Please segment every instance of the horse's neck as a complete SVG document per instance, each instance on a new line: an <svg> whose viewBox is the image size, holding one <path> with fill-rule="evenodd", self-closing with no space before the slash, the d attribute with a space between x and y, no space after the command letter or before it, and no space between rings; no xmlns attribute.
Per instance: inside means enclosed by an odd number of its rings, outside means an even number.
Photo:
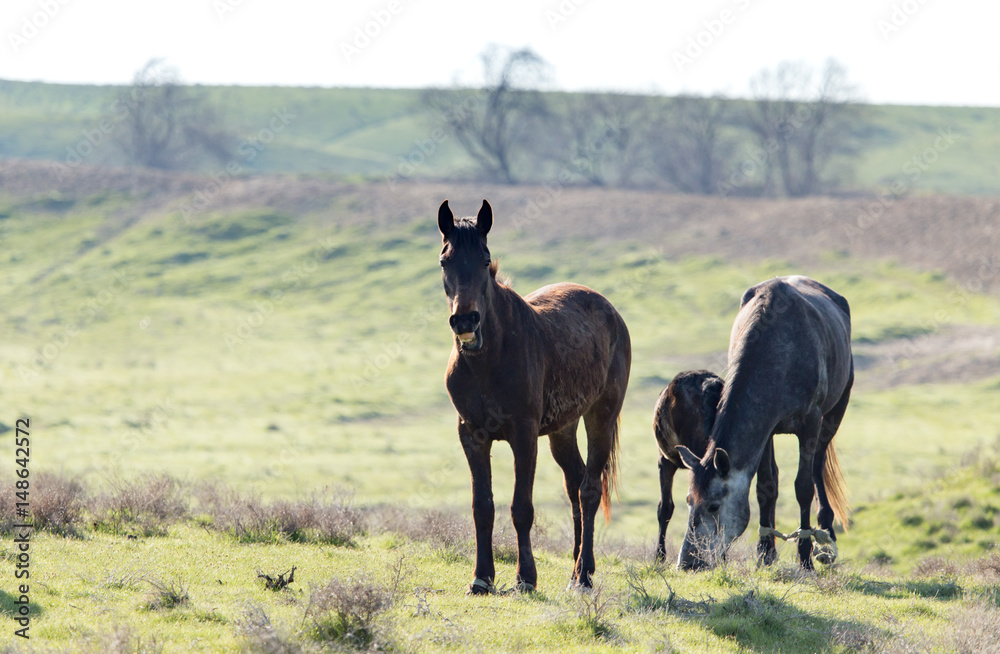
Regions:
<svg viewBox="0 0 1000 654"><path fill-rule="evenodd" d="M484 319L484 338L488 338L487 345L491 351L489 362L503 362L504 348L510 345L504 338L507 331L515 325L521 324L525 319L530 320L531 313L530 308L523 298L511 288L501 285L494 280L493 297L490 307Z"/></svg>
<svg viewBox="0 0 1000 654"><path fill-rule="evenodd" d="M726 382L727 387L722 399L710 439L714 447L724 449L738 468L745 468L755 471L768 440L780 416L779 399L769 392L754 393L748 380L737 372L732 379Z"/></svg>

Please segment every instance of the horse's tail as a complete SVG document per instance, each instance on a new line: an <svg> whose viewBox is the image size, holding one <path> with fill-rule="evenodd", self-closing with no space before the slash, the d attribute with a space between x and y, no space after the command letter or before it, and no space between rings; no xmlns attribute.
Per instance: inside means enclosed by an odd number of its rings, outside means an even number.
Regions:
<svg viewBox="0 0 1000 654"><path fill-rule="evenodd" d="M612 510L611 501L612 490L617 496L619 475L618 460L620 452L620 440L619 436L621 425L621 417L620 412L613 425L611 448L609 459L602 473L602 489L601 506L606 522L610 522Z"/></svg>
<svg viewBox="0 0 1000 654"><path fill-rule="evenodd" d="M849 505L846 494L847 488L836 453L833 441L827 447L823 479L828 498L836 519L841 523L845 531L849 528Z"/></svg>

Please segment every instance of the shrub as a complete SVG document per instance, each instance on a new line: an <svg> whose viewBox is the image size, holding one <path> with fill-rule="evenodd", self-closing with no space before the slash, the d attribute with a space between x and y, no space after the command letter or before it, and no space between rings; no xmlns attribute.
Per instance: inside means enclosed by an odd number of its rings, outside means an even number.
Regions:
<svg viewBox="0 0 1000 654"><path fill-rule="evenodd" d="M387 639L383 614L396 603L402 576L402 557L396 564L394 579L387 585L379 584L364 578L345 580L334 579L312 591L304 617L306 635L314 641L344 644L359 649L376 648L385 644L378 641Z"/></svg>
<svg viewBox="0 0 1000 654"><path fill-rule="evenodd" d="M186 517L189 513L180 482L166 474L143 474L129 482L114 476L110 481L111 491L98 495L95 501L94 520L95 528L117 534L130 534L136 530L141 536L164 535L169 524Z"/></svg>
<svg viewBox="0 0 1000 654"><path fill-rule="evenodd" d="M142 607L148 610L158 610L169 609L188 604L190 599L186 585L179 580L174 580L166 582L155 579L146 579L151 586Z"/></svg>

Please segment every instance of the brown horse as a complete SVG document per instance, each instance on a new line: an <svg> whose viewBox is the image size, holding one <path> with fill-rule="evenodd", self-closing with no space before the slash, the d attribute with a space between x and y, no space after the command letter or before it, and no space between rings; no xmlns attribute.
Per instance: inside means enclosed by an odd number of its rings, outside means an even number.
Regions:
<svg viewBox="0 0 1000 654"><path fill-rule="evenodd" d="M698 456L682 445L676 448L685 466L693 471L688 497L689 521L678 563L682 569L712 566L749 524L749 485L756 472L758 486L777 488L777 470L761 465L776 433L793 433L799 437L799 466L794 486L800 510L800 528L789 536L797 539L801 567L812 569L813 538L824 547L817 559L829 563L836 557L834 518L847 525L846 490L832 443L848 405L854 377L849 306L845 298L820 283L800 275L767 280L745 291L731 334L727 377L705 455ZM774 545L773 504L767 512L762 508L759 550ZM810 509L815 495L819 499L818 530L810 528ZM766 523L769 512L773 522Z"/></svg>
<svg viewBox="0 0 1000 654"><path fill-rule="evenodd" d="M476 563L470 595L493 592L495 573L492 544L494 517L490 453L494 440L507 440L513 452L515 480L511 514L519 548L515 584L522 591L534 590L538 578L529 538L534 516L532 497L539 436L548 434L551 453L562 470L574 520L574 567L570 586L591 587L595 564L593 549L595 515L600 504L610 519L610 494L616 482L619 416L627 386L631 360L630 336L622 317L602 295L581 285L563 283L546 286L523 298L501 280L486 243L494 215L485 199L476 219L455 219L446 201L439 207L438 224L444 241L440 261L455 341L444 380L458 415L458 432L472 475L472 505L476 536ZM582 416L587 431L587 461L585 465L577 445L576 432Z"/></svg>
<svg viewBox="0 0 1000 654"><path fill-rule="evenodd" d="M717 375L704 369L678 373L659 396L654 413L654 434L660 454L658 463L661 493L661 499L657 509L659 528L656 553L657 561L665 560L665 534L675 506L672 496L672 483L677 470L685 466L677 449L678 444L685 446L697 456L703 456L708 447L725 382ZM774 528L774 511L777 495L776 484L759 484L757 486L757 496L763 524ZM757 470L759 478L776 478L777 470L772 443L770 440L760 462L761 467L768 466L766 471ZM771 563L775 558L774 540L760 544L758 555L762 563Z"/></svg>

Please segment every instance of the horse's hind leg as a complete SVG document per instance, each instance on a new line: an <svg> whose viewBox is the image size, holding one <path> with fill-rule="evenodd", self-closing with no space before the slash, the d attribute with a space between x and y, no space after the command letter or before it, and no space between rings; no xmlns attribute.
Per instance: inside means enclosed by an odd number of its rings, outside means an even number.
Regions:
<svg viewBox="0 0 1000 654"><path fill-rule="evenodd" d="M815 493L814 478L814 463L819 446L819 440L823 417L818 408L814 410L805 417L801 428L797 434L799 441L799 464L795 484L796 498L800 508L800 529L804 531L811 530L810 512ZM813 569L811 558L812 546L812 538L798 538L798 552L801 567L808 570Z"/></svg>
<svg viewBox="0 0 1000 654"><path fill-rule="evenodd" d="M661 499L657 509L657 516L659 528L657 541L656 556L657 561L664 561L666 556L665 547L666 530L675 508L672 496L672 482L678 467L660 453L658 463L661 494Z"/></svg>
<svg viewBox="0 0 1000 654"><path fill-rule="evenodd" d="M849 403L851 387L853 380L853 375L851 380L837 404L824 416L819 441L819 447L813 463L813 474L819 506L817 521L819 527L828 531L833 539L836 540L833 525L835 514L828 497L824 472L826 464L828 448L839 428Z"/></svg>
<svg viewBox="0 0 1000 654"><path fill-rule="evenodd" d="M775 511L778 494L778 469L774 454L773 433L763 452L757 473L756 484L756 493L759 505L760 517L760 526L773 529L775 525ZM775 538L773 534L759 537L757 549L758 562L763 565L769 565L776 560Z"/></svg>
<svg viewBox="0 0 1000 654"><path fill-rule="evenodd" d="M582 529L582 515L580 497L580 487L587 469L578 449L576 434L580 420L576 420L569 426L549 436L550 448L553 458L564 472L565 488L570 502L573 521L574 539L573 553L574 569L570 584L572 586L578 582L577 570L575 566L580 554Z"/></svg>
<svg viewBox="0 0 1000 654"><path fill-rule="evenodd" d="M609 398L605 396L598 400L584 416L588 442L588 453L584 478L580 488L580 497L582 517L581 549L574 574L583 588L592 588L592 577L595 570L594 543L595 518L602 499L603 489L602 476L611 459L617 441L617 422L622 403L621 398Z"/></svg>

